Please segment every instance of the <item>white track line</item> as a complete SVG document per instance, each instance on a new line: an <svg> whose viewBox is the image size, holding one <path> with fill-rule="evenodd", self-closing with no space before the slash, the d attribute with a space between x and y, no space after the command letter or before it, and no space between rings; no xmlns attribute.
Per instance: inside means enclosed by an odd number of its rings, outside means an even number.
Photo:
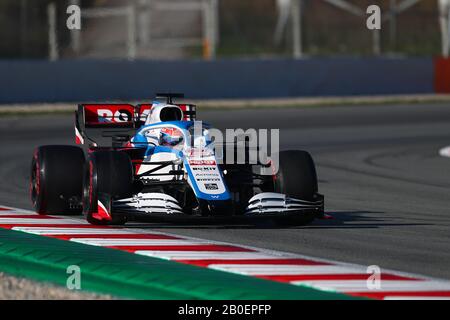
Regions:
<svg viewBox="0 0 450 320"><path fill-rule="evenodd" d="M208 267L217 270L233 272L248 275L294 275L299 274L306 275L315 274L319 275L328 274L345 274L366 273L366 268L362 267L349 269L350 268L333 265L333 266L309 266L289 265L245 265L232 264L228 265L211 265Z"/></svg>
<svg viewBox="0 0 450 320"><path fill-rule="evenodd" d="M197 252L193 251L162 251L164 252L141 250L139 250L134 252L137 254L155 257L172 260L194 260L217 259L237 260L256 259L274 259L274 256L266 254L255 252L230 252L208 251Z"/></svg>
<svg viewBox="0 0 450 320"><path fill-rule="evenodd" d="M437 282L419 281L385 280L381 282L381 287L376 289L372 289L373 292L390 292L394 291L411 292L419 291L422 292L449 290L448 284ZM366 280L335 280L331 281L327 280L315 280L313 281L295 281L292 283L307 285L324 290L334 290L347 293L356 292L364 292L369 291Z"/></svg>
<svg viewBox="0 0 450 320"><path fill-rule="evenodd" d="M143 245L158 246L166 246L181 245L181 246L185 245L190 245L209 244L206 241L202 243L195 241L184 240L168 239L123 239L89 239L75 238L69 240L76 242L92 245L103 246L139 246Z"/></svg>

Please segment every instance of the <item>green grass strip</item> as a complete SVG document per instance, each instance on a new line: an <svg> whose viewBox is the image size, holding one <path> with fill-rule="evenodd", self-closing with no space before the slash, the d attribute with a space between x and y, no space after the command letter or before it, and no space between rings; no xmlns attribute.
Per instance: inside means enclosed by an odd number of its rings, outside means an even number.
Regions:
<svg viewBox="0 0 450 320"><path fill-rule="evenodd" d="M0 270L13 275L49 282L65 286L68 276L66 272L68 266L73 265L79 266L81 270L81 289L100 293L104 293L123 298L140 299L283 299L351 299L348 295L317 290L303 286L297 286L198 267L161 259L144 256L117 250L93 246L10 230L0 228Z"/></svg>

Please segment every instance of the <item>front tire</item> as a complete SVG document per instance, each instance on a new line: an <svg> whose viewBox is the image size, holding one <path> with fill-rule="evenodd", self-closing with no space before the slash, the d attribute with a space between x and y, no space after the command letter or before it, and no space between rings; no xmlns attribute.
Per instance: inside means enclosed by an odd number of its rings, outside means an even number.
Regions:
<svg viewBox="0 0 450 320"><path fill-rule="evenodd" d="M51 214L56 215L77 214L81 214L81 206L83 167L85 160L84 154L81 148L74 146L51 145L38 147L34 152L31 164L30 185L30 193L32 204L36 212L40 214Z"/></svg>
<svg viewBox="0 0 450 320"><path fill-rule="evenodd" d="M97 151L90 154L85 166L84 172L83 189L83 213L89 223L97 225L122 225L126 223L126 217L122 215L117 215L112 212L111 203L112 200L131 196L133 184L133 167L129 156L125 153L118 151ZM111 218L101 219L98 214L99 210L99 200L106 209Z"/></svg>
<svg viewBox="0 0 450 320"><path fill-rule="evenodd" d="M283 151L279 153L279 167L277 172L274 176L274 191L280 193L285 194L290 197L297 199L311 201L317 200L318 194L318 187L317 176L314 162L311 156L308 152L299 150L291 150L287 151ZM276 219L277 224L286 225L303 225L311 223L319 214L316 212L306 212L298 215Z"/></svg>
<svg viewBox="0 0 450 320"><path fill-rule="evenodd" d="M278 171L274 177L274 186L275 192L283 193L290 197L305 200L312 201L318 190L317 176L314 162L311 156L308 152L299 150L280 151L279 158L279 166Z"/></svg>

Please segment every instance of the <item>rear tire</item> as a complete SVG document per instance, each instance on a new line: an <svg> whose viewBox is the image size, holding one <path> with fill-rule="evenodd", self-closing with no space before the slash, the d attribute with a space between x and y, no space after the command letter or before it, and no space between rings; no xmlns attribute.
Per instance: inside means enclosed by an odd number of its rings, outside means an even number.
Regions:
<svg viewBox="0 0 450 320"><path fill-rule="evenodd" d="M277 173L274 177L274 191L280 193L285 194L290 197L302 200L312 201L316 200L318 189L317 175L314 162L311 156L308 152L299 150L290 150L288 151L283 151L279 153L279 168ZM311 223L317 216L316 212L311 213L304 213L300 215L285 217L280 217L279 219L275 219L278 225L302 225Z"/></svg>
<svg viewBox="0 0 450 320"><path fill-rule="evenodd" d="M34 152L31 165L30 184L30 194L32 203L36 213L43 214L63 215L70 214L81 214L81 204L83 171L83 167L85 160L84 154L81 148L74 146L68 146L52 145L38 147Z"/></svg>
<svg viewBox="0 0 450 320"><path fill-rule="evenodd" d="M114 199L125 198L131 196L133 185L133 167L129 156L125 153L118 151L97 151L90 154L85 166L84 172L83 189L83 213L89 223L97 225L123 225L128 220L122 215L116 215L112 212L109 202ZM108 203L104 203L111 216L112 220L101 220L94 217L94 213L98 211L98 198L107 199Z"/></svg>

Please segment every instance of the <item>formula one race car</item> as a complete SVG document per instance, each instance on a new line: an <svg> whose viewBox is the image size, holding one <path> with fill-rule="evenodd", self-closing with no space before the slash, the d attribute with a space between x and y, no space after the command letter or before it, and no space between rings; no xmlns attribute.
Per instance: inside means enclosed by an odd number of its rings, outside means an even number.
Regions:
<svg viewBox="0 0 450 320"><path fill-rule="evenodd" d="M210 137L210 125L196 121L196 109L194 105L173 103L173 98L182 98L183 94L159 94L156 101L151 104L130 105L126 104L81 104L75 114L75 126L76 142L84 147L53 145L38 147L34 152L32 160L30 190L33 206L38 214L84 214L89 223L101 225L119 224L147 217L190 216L237 216L249 218L261 218L284 219L304 224L324 215L324 197L319 194L315 167L311 157L306 151L283 151L278 154L278 163L274 165L273 157L251 163L247 157L242 161L229 161L222 147L220 158L217 151L221 145ZM238 143L237 139L231 143L233 152L247 154L251 151L248 143ZM270 174L261 174L261 168L270 169Z"/></svg>

